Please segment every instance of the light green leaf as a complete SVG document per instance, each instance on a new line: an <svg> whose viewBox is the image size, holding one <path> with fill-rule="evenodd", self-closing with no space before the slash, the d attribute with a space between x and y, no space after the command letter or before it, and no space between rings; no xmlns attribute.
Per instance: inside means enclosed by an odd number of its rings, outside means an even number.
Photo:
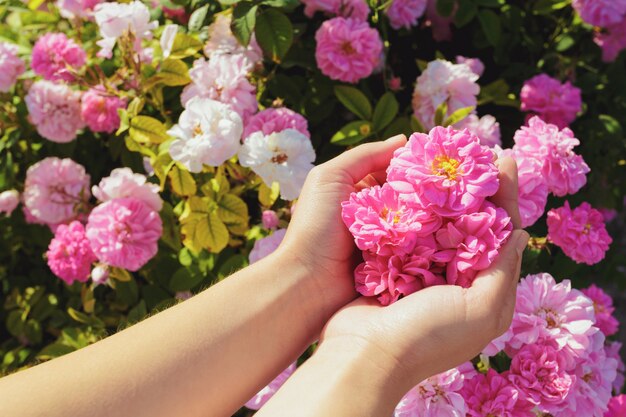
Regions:
<svg viewBox="0 0 626 417"><path fill-rule="evenodd" d="M270 188L265 183L261 183L259 187L258 196L259 202L264 206L269 208L275 203L279 196L280 191L279 182L274 182Z"/></svg>
<svg viewBox="0 0 626 417"><path fill-rule="evenodd" d="M161 83L167 86L180 86L188 84L191 80L189 76L188 67L183 61L176 59L170 59L168 58L161 64L160 71L155 77L157 77Z"/></svg>
<svg viewBox="0 0 626 417"><path fill-rule="evenodd" d="M339 100L346 108L359 117L365 120L370 120L372 116L372 106L366 96L361 91L354 87L346 86L335 86L334 89L335 94Z"/></svg>
<svg viewBox="0 0 626 417"><path fill-rule="evenodd" d="M158 144L168 139L167 130L164 124L158 120L148 116L139 115L141 116L136 116L131 119L129 133L132 139L140 143L149 143Z"/></svg>
<svg viewBox="0 0 626 417"><path fill-rule="evenodd" d="M177 33L173 43L172 49L169 58L174 59L182 59L191 56L195 55L203 46L202 42L195 38L187 34L179 32Z"/></svg>
<svg viewBox="0 0 626 417"><path fill-rule="evenodd" d="M330 141L332 144L344 146L357 144L371 135L373 130L370 122L361 120L357 121L351 122L346 125L336 133L333 136Z"/></svg>
<svg viewBox="0 0 626 417"><path fill-rule="evenodd" d="M410 125L413 132L423 133L427 133L426 129L425 128L417 118L413 115L410 120Z"/></svg>
<svg viewBox="0 0 626 417"><path fill-rule="evenodd" d="M205 19L208 12L209 4L207 4L195 10L191 15L189 19L188 25L188 29L195 32L200 31L203 25Z"/></svg>
<svg viewBox="0 0 626 417"><path fill-rule="evenodd" d="M226 224L248 224L249 219L248 212L248 208L245 202L237 196L233 194L226 194L217 202L218 206L218 217Z"/></svg>
<svg viewBox="0 0 626 417"><path fill-rule="evenodd" d="M443 102L436 110L435 115L434 122L436 126L441 126L447 113L448 109L447 103Z"/></svg>
<svg viewBox="0 0 626 417"><path fill-rule="evenodd" d="M473 106L461 108L455 111L449 116L445 120L442 125L443 127L451 126L459 122L464 119L474 111L475 107Z"/></svg>
<svg viewBox="0 0 626 417"><path fill-rule="evenodd" d="M195 195L197 191L196 183L192 175L186 169L182 169L178 166L174 165L169 173L169 177L171 182L172 190L174 193L180 196L188 196Z"/></svg>
<svg viewBox="0 0 626 417"><path fill-rule="evenodd" d="M386 92L380 99L375 108L373 116L373 127L376 132L379 132L391 123L398 113L399 104L392 92Z"/></svg>

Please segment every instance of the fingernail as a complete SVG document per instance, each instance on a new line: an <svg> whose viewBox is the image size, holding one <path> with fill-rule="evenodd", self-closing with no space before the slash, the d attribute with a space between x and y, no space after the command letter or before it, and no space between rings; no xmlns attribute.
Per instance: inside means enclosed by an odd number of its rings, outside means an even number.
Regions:
<svg viewBox="0 0 626 417"><path fill-rule="evenodd" d="M516 248L519 254L521 255L524 251L527 246L529 239L530 235L524 230L519 230L517 234L518 234L516 244Z"/></svg>

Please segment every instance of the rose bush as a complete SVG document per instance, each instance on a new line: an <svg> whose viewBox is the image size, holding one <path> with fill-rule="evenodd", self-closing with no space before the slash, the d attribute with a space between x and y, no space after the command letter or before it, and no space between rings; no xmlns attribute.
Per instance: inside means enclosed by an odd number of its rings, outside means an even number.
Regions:
<svg viewBox="0 0 626 417"><path fill-rule="evenodd" d="M479 162L466 155L480 142L498 156L511 156L518 164L522 224L533 236L526 252L513 324L507 333L487 346L479 359L421 382L398 404L397 416L572 416L623 416L623 365L620 358L619 296L624 288L624 196L626 192L626 0L152 0L113 2L102 0L7 0L0 4L0 265L0 373L7 373L74 351L184 299L272 252L282 239L308 171L356 144L417 132L417 139L395 157L386 184L359 192L344 214L365 259L354 275L361 292L390 302L426 286L459 280L469 286L471 274L495 257L506 217L484 199L496 191L482 189L493 164L490 153ZM463 145L457 149L440 140L452 158L444 161L425 138L456 130ZM261 406L294 370L292 366L237 414L242 416ZM418 203L442 217L425 216Z"/></svg>

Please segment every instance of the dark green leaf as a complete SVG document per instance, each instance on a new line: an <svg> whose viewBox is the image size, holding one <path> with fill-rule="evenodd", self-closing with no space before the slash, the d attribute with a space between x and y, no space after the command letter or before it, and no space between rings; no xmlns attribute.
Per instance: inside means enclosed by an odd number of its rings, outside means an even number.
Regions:
<svg viewBox="0 0 626 417"><path fill-rule="evenodd" d="M356 115L365 120L371 119L372 115L372 107L368 99L361 91L354 87L346 86L335 86L334 90L337 97L342 104L349 110Z"/></svg>
<svg viewBox="0 0 626 417"><path fill-rule="evenodd" d="M475 3L467 0L460 4L455 14L454 18L454 22L456 26L460 28L466 25L474 19L477 13L478 9Z"/></svg>
<svg viewBox="0 0 626 417"><path fill-rule="evenodd" d="M259 7L248 2L241 2L234 8L231 26L231 31L240 43L245 46L249 44L251 37L254 32L256 23L256 14Z"/></svg>
<svg viewBox="0 0 626 417"><path fill-rule="evenodd" d="M437 1L436 5L436 9L437 13L443 17L449 17L452 13L454 9L456 0L435 0Z"/></svg>
<svg viewBox="0 0 626 417"><path fill-rule="evenodd" d="M491 45L495 46L499 43L502 29L500 19L498 15L493 11L488 9L484 9L478 13L478 17L484 34Z"/></svg>
<svg viewBox="0 0 626 417"><path fill-rule="evenodd" d="M256 27L254 32L256 36L257 41L263 50L266 56L275 62L280 62L290 48L293 41L293 28L289 19L285 14L275 9L267 9L257 17Z"/></svg>
<svg viewBox="0 0 626 417"><path fill-rule="evenodd" d="M374 131L379 132L391 123L398 113L399 109L399 105L394 95L390 92L386 92L380 99L375 108L372 120Z"/></svg>

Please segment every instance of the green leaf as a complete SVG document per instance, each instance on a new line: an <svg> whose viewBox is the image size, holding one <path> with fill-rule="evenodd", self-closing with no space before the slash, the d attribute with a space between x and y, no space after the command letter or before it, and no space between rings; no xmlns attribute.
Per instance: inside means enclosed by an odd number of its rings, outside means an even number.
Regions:
<svg viewBox="0 0 626 417"><path fill-rule="evenodd" d="M373 129L378 133L392 122L398 113L399 109L399 105L393 93L387 92L381 97L374 110L373 119Z"/></svg>
<svg viewBox="0 0 626 417"><path fill-rule="evenodd" d="M181 227L181 231L184 236L183 244L195 253L199 253L203 248L215 253L225 248L229 240L229 234L225 224L220 219L217 213L215 202L206 197L190 197L186 203L185 211L180 217Z"/></svg>
<svg viewBox="0 0 626 417"><path fill-rule="evenodd" d="M275 62L280 62L290 48L293 41L293 27L288 17L283 13L275 9L267 9L257 17L256 22L255 31L256 39L266 56Z"/></svg>
<svg viewBox="0 0 626 417"><path fill-rule="evenodd" d="M195 38L187 34L179 32L177 33L173 43L172 49L169 58L174 59L182 59L191 56L195 55L203 46L202 42Z"/></svg>
<svg viewBox="0 0 626 417"><path fill-rule="evenodd" d="M132 276L127 270L122 268L112 267L109 274L110 278L114 279L121 282L128 282L132 280Z"/></svg>
<svg viewBox="0 0 626 417"><path fill-rule="evenodd" d="M56 358L72 352L76 350L76 348L60 343L52 343L41 350L37 355L37 359L44 360L48 360Z"/></svg>
<svg viewBox="0 0 626 417"><path fill-rule="evenodd" d="M488 9L483 9L478 13L478 17L483 31L489 43L493 46L497 46L500 40L502 30L501 25L500 19L497 14L493 11Z"/></svg>
<svg viewBox="0 0 626 417"><path fill-rule="evenodd" d="M472 0L473 3L479 6L490 7L499 7L503 5L504 5L506 0Z"/></svg>
<svg viewBox="0 0 626 417"><path fill-rule="evenodd" d="M348 86L335 86L334 89L335 94L338 99L346 108L359 117L365 120L370 120L372 116L372 106L366 96L361 91L354 87Z"/></svg>
<svg viewBox="0 0 626 417"><path fill-rule="evenodd" d="M435 115L434 122L436 126L441 126L447 113L448 109L447 103L443 102L436 110Z"/></svg>
<svg viewBox="0 0 626 417"><path fill-rule="evenodd" d="M264 182L259 186L258 195L259 202L264 206L269 208L275 203L279 196L280 191L279 182L274 182L270 188Z"/></svg>
<svg viewBox="0 0 626 417"><path fill-rule="evenodd" d="M181 60L167 58L162 64L160 68L160 72L153 77L158 77L159 82L167 86L180 86L188 84L191 80L189 76L187 65Z"/></svg>
<svg viewBox="0 0 626 417"><path fill-rule="evenodd" d="M180 235L180 231L178 227L177 217L173 212L173 208L168 202L164 202L163 207L159 214L162 220L163 227L163 231L161 236L161 240L174 250L177 251L181 249Z"/></svg>
<svg viewBox="0 0 626 417"><path fill-rule="evenodd" d="M221 4L224 6L230 6L237 3L241 1L242 0L218 0L220 4Z"/></svg>
<svg viewBox="0 0 626 417"><path fill-rule="evenodd" d="M567 7L571 2L571 0L538 0L532 9L534 14L547 15L552 13L557 10Z"/></svg>
<svg viewBox="0 0 626 417"><path fill-rule="evenodd" d="M76 310L70 307L67 311L69 316L76 321L81 323L100 328L104 328L104 323L98 318L94 316L90 316L86 314Z"/></svg>
<svg viewBox="0 0 626 417"><path fill-rule="evenodd" d="M221 221L228 225L229 224L243 224L247 225L249 220L248 211L248 207L242 199L233 194L226 194L217 202L218 206L218 215Z"/></svg>
<svg viewBox="0 0 626 417"><path fill-rule="evenodd" d="M559 52L563 52L575 45L575 39L568 35L564 35L559 37L556 41L556 45L555 49Z"/></svg>
<svg viewBox="0 0 626 417"><path fill-rule="evenodd" d="M467 0L460 3L454 17L454 23L457 27L462 28L473 20L477 14L478 8L474 2Z"/></svg>
<svg viewBox="0 0 626 417"><path fill-rule="evenodd" d="M206 16L208 12L209 4L207 4L195 10L190 16L188 24L188 29L191 31L200 31L204 23Z"/></svg>
<svg viewBox="0 0 626 417"><path fill-rule="evenodd" d="M167 130L164 124L152 117L140 115L141 116L136 116L131 119L129 133L131 138L135 141L141 143L151 143L158 144L168 139Z"/></svg>
<svg viewBox="0 0 626 417"><path fill-rule="evenodd" d="M203 280L203 276L197 268L196 269L183 267L179 269L173 274L168 287L172 291L186 291L191 289L197 285Z"/></svg>
<svg viewBox="0 0 626 417"><path fill-rule="evenodd" d="M196 183L192 175L186 169L182 169L176 165L172 167L169 173L169 177L171 182L172 190L174 193L180 196L188 196L195 195L197 191Z"/></svg>
<svg viewBox="0 0 626 417"><path fill-rule="evenodd" d="M234 273L248 265L248 260L244 255L238 254L229 258L222 264L218 270L217 274L219 279L222 279Z"/></svg>
<svg viewBox="0 0 626 417"><path fill-rule="evenodd" d="M464 119L474 111L475 107L473 106L469 106L467 107L461 108L455 111L449 116L445 120L442 125L443 127L451 126L459 122Z"/></svg>
<svg viewBox="0 0 626 417"><path fill-rule="evenodd" d="M436 0L436 10L439 15L443 17L449 17L452 13L454 9L456 0Z"/></svg>
<svg viewBox="0 0 626 417"><path fill-rule="evenodd" d="M332 144L344 146L353 145L358 143L370 136L372 132L372 125L367 121L360 120L349 123L333 135L330 141Z"/></svg>
<svg viewBox="0 0 626 417"><path fill-rule="evenodd" d="M271 7L284 8L291 8L295 7L299 4L299 0L263 0L261 4L266 5Z"/></svg>
<svg viewBox="0 0 626 417"><path fill-rule="evenodd" d="M249 44L251 37L254 32L256 23L256 14L259 7L249 2L239 2L233 10L233 15L231 23L231 31L241 45L246 46Z"/></svg>
<svg viewBox="0 0 626 417"><path fill-rule="evenodd" d="M419 120L413 115L410 120L410 126L414 133L415 132L422 133L426 133L427 131L426 130Z"/></svg>
<svg viewBox="0 0 626 417"><path fill-rule="evenodd" d="M392 122L385 130L383 134L383 138L389 138L399 134L403 134L408 137L412 132L410 121L408 117L399 117Z"/></svg>

